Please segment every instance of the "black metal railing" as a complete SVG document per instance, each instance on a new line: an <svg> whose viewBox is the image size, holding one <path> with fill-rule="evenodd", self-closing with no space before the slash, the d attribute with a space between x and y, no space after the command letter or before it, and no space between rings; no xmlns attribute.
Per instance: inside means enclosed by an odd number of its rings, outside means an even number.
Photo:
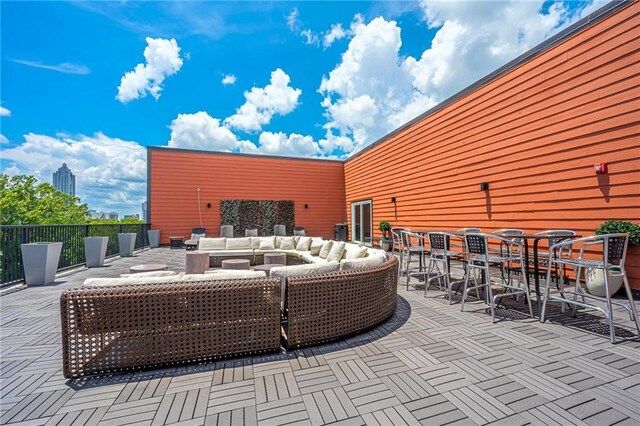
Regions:
<svg viewBox="0 0 640 426"><path fill-rule="evenodd" d="M149 245L148 232L150 224L83 224L79 225L6 225L0 226L0 285L4 285L25 279L20 245L25 243L46 242L63 242L58 269L61 270L78 266L85 264L84 237L93 236L104 236L109 237L106 255L108 257L119 254L118 241L118 233L128 232L137 234L135 248L139 249Z"/></svg>

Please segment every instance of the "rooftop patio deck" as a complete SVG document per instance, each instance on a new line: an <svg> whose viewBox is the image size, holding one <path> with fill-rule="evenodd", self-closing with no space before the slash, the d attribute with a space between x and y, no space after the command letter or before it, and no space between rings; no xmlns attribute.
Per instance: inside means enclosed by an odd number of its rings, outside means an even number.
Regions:
<svg viewBox="0 0 640 426"><path fill-rule="evenodd" d="M2 358L0 377L1 423L52 424L244 424L321 424L337 422L348 424L483 424L496 422L510 425L531 424L587 424L591 425L640 424L640 340L633 335L636 329L623 312L616 317L619 344L610 345L607 328L600 316L582 312L574 319L554 305L550 320L543 324L525 315L524 305L504 299L509 310L498 309L499 322L493 325L483 303L472 299L461 314L459 304L449 305L439 291L405 290L404 285L398 285L398 309L392 318L374 330L337 343L284 353L131 373L100 376L70 381L62 377L59 306L59 297L63 289L80 285L86 277L115 277L137 263L163 262L176 272L184 269L184 251L163 248L138 252L135 257L113 260L104 267L61 275L54 285L5 291L0 298L0 351Z"/></svg>

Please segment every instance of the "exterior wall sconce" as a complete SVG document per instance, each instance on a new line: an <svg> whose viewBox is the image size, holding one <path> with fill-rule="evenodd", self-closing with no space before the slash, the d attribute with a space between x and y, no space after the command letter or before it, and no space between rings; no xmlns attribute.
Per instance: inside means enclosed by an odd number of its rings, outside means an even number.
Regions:
<svg viewBox="0 0 640 426"><path fill-rule="evenodd" d="M307 209L308 209L308 204L304 204L304 208Z"/></svg>
<svg viewBox="0 0 640 426"><path fill-rule="evenodd" d="M391 197L390 200L391 203L396 203L396 197Z"/></svg>
<svg viewBox="0 0 640 426"><path fill-rule="evenodd" d="M484 183L480 183L480 190L483 191L487 191L489 188L489 183L483 182Z"/></svg>
<svg viewBox="0 0 640 426"><path fill-rule="evenodd" d="M207 208L211 208L211 203L207 203Z"/></svg>

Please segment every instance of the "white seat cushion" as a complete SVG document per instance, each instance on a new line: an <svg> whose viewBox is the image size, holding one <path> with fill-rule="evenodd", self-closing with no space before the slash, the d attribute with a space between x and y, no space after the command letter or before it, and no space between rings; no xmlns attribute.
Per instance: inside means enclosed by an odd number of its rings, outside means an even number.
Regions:
<svg viewBox="0 0 640 426"><path fill-rule="evenodd" d="M109 287L127 285L159 284L165 283L178 282L182 280L182 274L176 274L176 275L161 277L140 277L118 278L89 278L84 281L82 285L84 287L100 288L101 287Z"/></svg>
<svg viewBox="0 0 640 426"><path fill-rule="evenodd" d="M385 262L387 256L376 255L372 256L361 258L346 260L341 261L341 270L344 271L373 268L374 267L380 265Z"/></svg>
<svg viewBox="0 0 640 426"><path fill-rule="evenodd" d="M301 255L301 258L304 262L309 263L327 263L326 259L321 258L318 256L314 256L309 252L308 252Z"/></svg>
<svg viewBox="0 0 640 426"><path fill-rule="evenodd" d="M259 278L265 278L267 274L263 271L246 271L248 270L230 272L230 270L225 270L221 272L206 273L204 274L188 274L183 276L182 279L183 282L188 281L206 281L224 279L236 279Z"/></svg>
<svg viewBox="0 0 640 426"><path fill-rule="evenodd" d="M243 270L218 269L217 269L212 270L208 270L203 274L215 276L216 280L218 276L227 275L232 276L240 278L253 278L266 277L265 271Z"/></svg>
<svg viewBox="0 0 640 426"><path fill-rule="evenodd" d="M150 272L132 273L128 273L120 274L120 277L123 278L137 277L141 278L148 277L163 277L177 275L178 273L174 271L148 271Z"/></svg>
<svg viewBox="0 0 640 426"><path fill-rule="evenodd" d="M224 250L226 247L226 238L223 237L219 238L209 238L203 237L198 240L198 250L208 251L213 250Z"/></svg>
<svg viewBox="0 0 640 426"><path fill-rule="evenodd" d="M340 270L340 264L337 262L327 262L320 264L308 264L287 266L275 267L270 270L271 277L278 277L283 278L295 276L299 276L316 275L337 272Z"/></svg>

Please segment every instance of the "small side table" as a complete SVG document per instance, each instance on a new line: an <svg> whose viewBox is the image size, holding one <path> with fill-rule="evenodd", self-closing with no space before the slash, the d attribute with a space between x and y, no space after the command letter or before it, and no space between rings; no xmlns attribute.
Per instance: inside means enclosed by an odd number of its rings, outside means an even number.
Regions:
<svg viewBox="0 0 640 426"><path fill-rule="evenodd" d="M209 267L209 253L204 251L186 251L185 274L203 274Z"/></svg>
<svg viewBox="0 0 640 426"><path fill-rule="evenodd" d="M184 237L182 236L171 236L173 237L169 237L170 244L170 248L173 249L177 248L181 249L183 246Z"/></svg>
<svg viewBox="0 0 640 426"><path fill-rule="evenodd" d="M264 264L277 264L286 265L287 261L287 257L286 253L279 253L275 252L277 253L265 253L264 256Z"/></svg>
<svg viewBox="0 0 640 426"><path fill-rule="evenodd" d="M168 270L168 265L164 264L141 264L139 265L135 265L130 267L129 270L130 274L132 274L144 272L161 271Z"/></svg>
<svg viewBox="0 0 640 426"><path fill-rule="evenodd" d="M247 259L228 259L221 262L222 269L245 270L250 270L250 261Z"/></svg>

